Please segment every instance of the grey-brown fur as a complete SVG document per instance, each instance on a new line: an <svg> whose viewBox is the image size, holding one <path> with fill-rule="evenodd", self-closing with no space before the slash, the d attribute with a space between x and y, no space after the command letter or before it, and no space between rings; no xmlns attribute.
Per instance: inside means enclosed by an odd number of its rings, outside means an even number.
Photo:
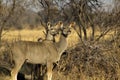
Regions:
<svg viewBox="0 0 120 80"><path fill-rule="evenodd" d="M65 29L61 29L61 34L59 42L55 43L52 41L48 41L46 40L42 42L38 42L26 41L19 41L14 43L11 48L12 49L13 59L15 63L15 65L11 72L12 80L17 80L17 74L21 67L25 61L33 64L46 64L47 66L47 72L48 80L51 80L52 76L52 72L53 64L54 62L59 61L60 58L62 53L67 47L67 43L66 38L68 38L64 35L68 35L69 31L69 27L67 30L67 28Z"/></svg>

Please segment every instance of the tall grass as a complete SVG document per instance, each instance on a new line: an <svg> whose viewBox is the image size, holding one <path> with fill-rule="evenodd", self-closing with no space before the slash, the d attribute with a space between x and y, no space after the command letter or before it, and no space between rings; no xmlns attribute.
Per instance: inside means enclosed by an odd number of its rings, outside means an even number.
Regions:
<svg viewBox="0 0 120 80"><path fill-rule="evenodd" d="M37 39L41 37L41 38L45 39L45 33L44 35L45 29L43 28L41 29L32 29L34 30L29 29L15 30L3 31L3 33L2 40L9 41L7 42L12 41L18 40L21 39L19 40L32 41L37 41ZM74 31L76 30L72 30L72 31L67 40L68 40L69 47L73 46L79 42L80 40L76 32ZM105 40L106 39L111 39L113 34L114 34L114 31L112 31L110 32L102 38ZM89 29L91 28L87 29L88 39L90 37L91 33L91 29ZM98 29L95 33L95 37L97 38L100 34L100 32ZM56 39L58 40L58 36Z"/></svg>

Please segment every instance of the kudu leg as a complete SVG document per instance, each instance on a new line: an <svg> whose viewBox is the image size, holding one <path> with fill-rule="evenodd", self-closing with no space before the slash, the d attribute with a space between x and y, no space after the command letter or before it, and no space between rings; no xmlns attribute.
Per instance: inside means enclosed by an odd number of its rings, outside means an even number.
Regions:
<svg viewBox="0 0 120 80"><path fill-rule="evenodd" d="M25 61L17 61L16 60L15 65L11 72L11 76L12 80L17 80L17 77L18 73L24 62Z"/></svg>
<svg viewBox="0 0 120 80"><path fill-rule="evenodd" d="M52 80L52 74L53 64L51 63L47 63L47 77L48 79L46 80Z"/></svg>

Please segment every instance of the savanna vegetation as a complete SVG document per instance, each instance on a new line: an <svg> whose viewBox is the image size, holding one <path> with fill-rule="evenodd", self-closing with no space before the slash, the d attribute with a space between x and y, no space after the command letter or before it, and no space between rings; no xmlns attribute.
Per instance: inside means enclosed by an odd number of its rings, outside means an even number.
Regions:
<svg viewBox="0 0 120 80"><path fill-rule="evenodd" d="M68 40L68 47L61 57L60 61L55 66L53 70L53 80L120 80L120 0L112 0L112 2L109 6L105 7L106 3L105 2L104 4L102 0L0 0L0 80L11 80L9 79L10 75L10 70L8 69L14 67L14 63L10 63L11 60L10 55L10 49L9 44L13 43L13 42L21 40L38 42L36 40L40 37L44 39L46 38L47 30L47 22L51 22L53 26L56 25L57 22L62 21L64 24L64 26L68 26L71 22L75 22L75 26L74 26L70 35L67 40ZM38 76L34 79L37 80L39 77L38 73L39 75L38 69L31 71ZM42 78L44 74L45 76L46 70L45 66L44 65ZM56 41L58 41L60 36L56 36ZM20 73L25 74L23 69Z"/></svg>

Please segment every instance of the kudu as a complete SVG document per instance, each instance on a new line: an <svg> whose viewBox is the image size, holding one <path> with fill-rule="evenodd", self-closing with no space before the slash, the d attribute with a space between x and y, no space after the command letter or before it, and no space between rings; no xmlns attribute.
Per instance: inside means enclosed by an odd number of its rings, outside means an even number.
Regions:
<svg viewBox="0 0 120 80"><path fill-rule="evenodd" d="M46 40L42 42L38 42L26 41L20 41L13 43L13 45L11 47L12 53L13 57L12 55L15 64L14 68L11 70L11 74L12 80L17 80L17 75L21 67L25 61L33 64L46 64L47 66L47 79L50 80L52 79L52 73L53 63L54 63L60 60L60 58L63 52L67 47L67 41L66 39L68 35L70 32L70 27L67 28L61 27L60 32L61 32L60 36L61 34L59 42L53 43L53 41L46 41Z"/></svg>
<svg viewBox="0 0 120 80"><path fill-rule="evenodd" d="M34 80L36 78L41 78L42 79L44 74L42 74L46 72L42 69L46 67L42 67L45 66L40 64L35 64L25 63L22 67L20 71L20 73L24 74L26 79L29 79ZM52 26L50 22L47 23L46 29L46 33L44 32L46 37L45 38L45 39L40 38L42 37L38 38L38 42L43 42L45 40L56 42L55 39L55 37L59 32L60 27L64 26L63 25L61 21L60 20L57 24L53 25Z"/></svg>
<svg viewBox="0 0 120 80"><path fill-rule="evenodd" d="M45 40L49 40L55 42L56 42L55 39L56 34L58 34L60 27L61 26L63 26L62 22L60 21L54 26L52 26L50 22L47 23L46 34L45 32L46 37ZM41 42L44 40L42 38L38 38L38 41Z"/></svg>
<svg viewBox="0 0 120 80"><path fill-rule="evenodd" d="M62 27L63 26L62 22L60 21L56 25L53 25L49 22L47 24L45 36L46 36L45 39L42 39L42 38L38 38L38 42L41 42L45 40L49 40L50 41L56 42L55 37L59 32L60 27ZM29 72L32 71L31 73L28 74L31 74L31 79L34 80L34 79L36 75L35 74L36 74L36 72L37 72L38 75L37 75L37 78L40 78L40 75L42 77L44 75L43 73L45 72L42 70L44 65L32 65L33 66L33 68L30 68L32 66L29 64L29 65L25 64L26 68L29 68L30 70ZM35 71L38 70L38 71ZM39 71L41 71L39 72ZM24 66L23 66L24 67ZM30 67L29 67L30 66ZM32 74L31 73L32 73ZM39 74L38 74L39 73ZM30 77L30 76L29 77Z"/></svg>
<svg viewBox="0 0 120 80"><path fill-rule="evenodd" d="M46 34L44 31L45 37L45 39L40 38L42 37L38 38L38 42L42 42L44 40L49 40L54 41L53 34L54 36L57 31L55 31L51 25L50 21L49 23L48 21L46 29Z"/></svg>

